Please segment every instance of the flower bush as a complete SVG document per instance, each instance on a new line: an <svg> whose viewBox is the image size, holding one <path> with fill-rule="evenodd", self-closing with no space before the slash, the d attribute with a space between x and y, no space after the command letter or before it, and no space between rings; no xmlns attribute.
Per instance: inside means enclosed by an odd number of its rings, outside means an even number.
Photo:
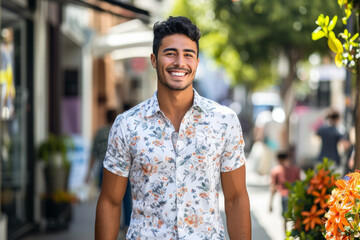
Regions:
<svg viewBox="0 0 360 240"><path fill-rule="evenodd" d="M306 172L306 179L297 181L291 185L288 185L289 191L288 206L288 210L285 214L285 218L293 224L291 231L287 232L286 240L296 239L305 240L316 240L325 239L323 232L326 230L323 222L324 216L329 207L327 202L330 197L331 192L335 187L335 183L339 175L334 173L330 168L333 163L327 159L324 159L323 163L319 164L315 169L311 169Z"/></svg>
<svg viewBox="0 0 360 240"><path fill-rule="evenodd" d="M336 240L351 240L360 239L360 221L359 217L360 213L360 171L357 170L353 173L348 174L344 178L339 180L335 182L336 187L333 191L328 202L328 207L329 209L325 215L326 220L325 225L326 230L325 235L325 239Z"/></svg>

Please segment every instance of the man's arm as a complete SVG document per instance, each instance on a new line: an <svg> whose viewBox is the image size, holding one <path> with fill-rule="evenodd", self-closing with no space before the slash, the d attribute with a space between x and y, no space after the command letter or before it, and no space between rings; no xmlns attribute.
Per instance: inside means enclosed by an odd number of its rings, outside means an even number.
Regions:
<svg viewBox="0 0 360 240"><path fill-rule="evenodd" d="M118 176L103 168L104 173L102 187L100 195L98 201L96 210L95 233L95 240L116 240L118 235L120 226L121 210L121 204L126 190L128 178L124 177Z"/></svg>
<svg viewBox="0 0 360 240"><path fill-rule="evenodd" d="M227 226L229 236L231 240L251 240L251 227L250 206L249 199L246 187L245 168L245 164L243 166L233 171L221 173L222 187L224 195L225 201L225 207Z"/></svg>

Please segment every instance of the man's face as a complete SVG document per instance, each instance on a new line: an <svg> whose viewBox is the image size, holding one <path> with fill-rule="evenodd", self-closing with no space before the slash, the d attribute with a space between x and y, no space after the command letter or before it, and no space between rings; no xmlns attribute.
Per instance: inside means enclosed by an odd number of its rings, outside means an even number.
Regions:
<svg viewBox="0 0 360 240"><path fill-rule="evenodd" d="M160 45L157 58L154 54L151 54L151 58L152 66L156 69L159 83L171 90L176 90L180 91L185 89L192 85L195 75L197 67L199 62L199 58L197 58L197 46L195 41L193 41L185 35L181 34L173 34L163 38Z"/></svg>

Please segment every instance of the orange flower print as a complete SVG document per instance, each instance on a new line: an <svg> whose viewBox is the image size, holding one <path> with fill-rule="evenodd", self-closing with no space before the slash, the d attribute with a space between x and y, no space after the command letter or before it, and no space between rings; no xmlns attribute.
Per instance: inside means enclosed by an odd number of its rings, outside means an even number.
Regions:
<svg viewBox="0 0 360 240"><path fill-rule="evenodd" d="M201 115L194 115L194 121L196 122L200 121L198 120L201 119Z"/></svg>
<svg viewBox="0 0 360 240"><path fill-rule="evenodd" d="M201 198L208 198L208 194L206 193L201 193L199 194Z"/></svg>
<svg viewBox="0 0 360 240"><path fill-rule="evenodd" d="M155 173L157 173L157 168L159 167L155 166L154 166L149 163L147 164L146 164L142 166L143 174L146 175L150 176Z"/></svg>
<svg viewBox="0 0 360 240"><path fill-rule="evenodd" d="M183 187L179 189L177 195L178 193L178 196L182 197L184 193L188 192L188 189Z"/></svg>
<svg viewBox="0 0 360 240"><path fill-rule="evenodd" d="M163 142L158 140L156 140L152 142L155 146L159 146L163 145Z"/></svg>
<svg viewBox="0 0 360 240"><path fill-rule="evenodd" d="M194 214L192 215L187 217L186 216L184 220L187 225L193 227L198 227L198 225L202 223L202 217L198 217L198 216Z"/></svg>
<svg viewBox="0 0 360 240"><path fill-rule="evenodd" d="M189 126L186 130L185 132L185 136L189 138L193 138L195 135L195 128L193 126Z"/></svg>
<svg viewBox="0 0 360 240"><path fill-rule="evenodd" d="M138 137L133 137L131 140L130 144L131 146L135 146L140 139L140 137L136 136Z"/></svg>
<svg viewBox="0 0 360 240"><path fill-rule="evenodd" d="M159 220L157 226L157 228L161 228L164 223L163 221Z"/></svg>

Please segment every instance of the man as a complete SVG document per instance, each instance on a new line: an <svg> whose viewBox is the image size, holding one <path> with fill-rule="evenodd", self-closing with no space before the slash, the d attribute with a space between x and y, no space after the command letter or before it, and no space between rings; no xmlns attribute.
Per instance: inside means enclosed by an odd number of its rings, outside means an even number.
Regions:
<svg viewBox="0 0 360 240"><path fill-rule="evenodd" d="M239 121L235 113L229 109L199 96L193 89L193 82L198 64L200 30L185 17L170 17L167 21L156 23L154 29L153 53L151 55L152 66L157 70L158 89L153 97L116 118L110 133L108 150L104 162L104 174L103 187L98 201L95 234L97 240L116 239L120 222L120 207L128 177L132 186L133 208L130 226L127 235L127 239L226 239L219 209L219 194L222 184L225 200L225 208L228 231L231 239L251 239L251 226L249 202L245 181L245 169L244 142Z"/></svg>

